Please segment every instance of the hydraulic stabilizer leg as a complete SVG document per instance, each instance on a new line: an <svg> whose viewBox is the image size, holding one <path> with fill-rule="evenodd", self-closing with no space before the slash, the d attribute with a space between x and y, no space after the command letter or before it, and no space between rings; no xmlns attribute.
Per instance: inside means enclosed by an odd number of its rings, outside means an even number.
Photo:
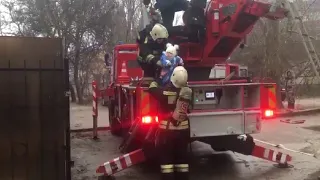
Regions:
<svg viewBox="0 0 320 180"><path fill-rule="evenodd" d="M292 157L287 154L285 154L276 150L275 150L261 146L257 145L256 144L252 153L252 156L260 158L273 162L277 163L277 167L282 168L286 168L290 167L288 163L289 162L292 160Z"/></svg>
<svg viewBox="0 0 320 180"><path fill-rule="evenodd" d="M124 154L124 155L114 159L110 161L105 162L104 164L99 166L96 170L96 173L99 174L103 175L104 177L113 175L114 174L132 166L138 164L146 160L144 153L142 149L138 149L130 153Z"/></svg>
<svg viewBox="0 0 320 180"><path fill-rule="evenodd" d="M250 154L241 152L238 152L247 155L249 155L263 159L273 162L277 163L279 165L276 167L285 168L291 167L293 166L289 166L288 161L289 163L292 159L293 158L289 155L282 152L281 153L279 149L274 149L267 147L265 146L267 145L257 145L255 141L261 142L260 141L252 138L252 136L248 135L240 135L239 137L238 135L238 140L245 142L243 143L248 143L247 149L245 149L247 153L251 147Z"/></svg>
<svg viewBox="0 0 320 180"><path fill-rule="evenodd" d="M154 154L149 152L151 152L154 150L153 143L155 138L155 132L157 128L155 126L151 126L147 133L146 137L144 141L145 145L150 145L151 143L151 146L145 146L142 148L123 155L123 156L118 157L113 159L113 160L105 162L104 164L99 166L96 171L97 174L102 174L101 178L102 177L108 177L116 173L121 171L134 165L140 164L148 159L153 158ZM133 133L129 134L129 135L128 139L121 145L122 150L127 150L128 147L131 146L132 141L135 137L137 131L140 125L139 123L136 123L131 129Z"/></svg>

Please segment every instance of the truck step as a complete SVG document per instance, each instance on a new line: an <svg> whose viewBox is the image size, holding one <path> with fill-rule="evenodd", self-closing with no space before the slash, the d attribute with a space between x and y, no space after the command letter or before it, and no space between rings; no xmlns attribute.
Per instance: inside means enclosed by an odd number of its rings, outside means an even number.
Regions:
<svg viewBox="0 0 320 180"><path fill-rule="evenodd" d="M130 167L137 164L144 162L146 159L144 153L142 149L139 149L134 151L123 155L110 161L105 162L104 164L99 166L96 170L96 173L99 174L103 174L103 176L110 176L114 174Z"/></svg>

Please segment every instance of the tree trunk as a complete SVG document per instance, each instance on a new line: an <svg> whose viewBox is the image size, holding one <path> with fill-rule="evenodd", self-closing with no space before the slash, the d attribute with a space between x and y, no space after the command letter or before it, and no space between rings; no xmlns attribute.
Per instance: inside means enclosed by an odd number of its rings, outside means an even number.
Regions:
<svg viewBox="0 0 320 180"><path fill-rule="evenodd" d="M83 96L83 92L81 87L81 83L79 77L79 69L80 53L80 46L78 47L76 47L75 61L74 68L74 79L76 91L77 92L78 102L79 104L83 104L84 102Z"/></svg>
<svg viewBox="0 0 320 180"><path fill-rule="evenodd" d="M102 80L101 74L93 74L93 77L97 84L97 88L100 89L102 88L101 80Z"/></svg>
<svg viewBox="0 0 320 180"><path fill-rule="evenodd" d="M84 102L83 95L79 79L78 75L79 71L78 72L78 67L75 66L74 69L74 78L75 86L77 94L78 102L79 104L83 104Z"/></svg>
<svg viewBox="0 0 320 180"><path fill-rule="evenodd" d="M76 95L75 90L71 83L69 84L71 96L71 102L76 102Z"/></svg>
<svg viewBox="0 0 320 180"><path fill-rule="evenodd" d="M75 45L74 68L74 79L76 91L77 92L78 102L80 104L84 104L83 93L83 91L81 89L81 83L79 78L79 74L80 58L81 39L80 31L79 27L78 27L76 32Z"/></svg>

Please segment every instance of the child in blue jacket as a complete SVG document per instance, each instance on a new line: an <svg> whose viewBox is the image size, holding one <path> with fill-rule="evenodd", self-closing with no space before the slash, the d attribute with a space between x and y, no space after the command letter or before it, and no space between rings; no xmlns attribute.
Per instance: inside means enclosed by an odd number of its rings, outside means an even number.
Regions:
<svg viewBox="0 0 320 180"><path fill-rule="evenodd" d="M164 85L166 85L169 81L170 83L170 78L175 67L184 65L182 58L177 55L177 51L179 48L179 46L177 45L173 45L169 43L168 42L166 51L164 52L163 53L160 60L162 69L160 75L161 84Z"/></svg>

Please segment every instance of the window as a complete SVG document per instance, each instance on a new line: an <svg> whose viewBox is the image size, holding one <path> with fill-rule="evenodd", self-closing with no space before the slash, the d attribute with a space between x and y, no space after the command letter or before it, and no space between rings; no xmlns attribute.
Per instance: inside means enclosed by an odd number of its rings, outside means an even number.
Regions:
<svg viewBox="0 0 320 180"><path fill-rule="evenodd" d="M248 74L247 69L240 69L240 77L248 77Z"/></svg>
<svg viewBox="0 0 320 180"><path fill-rule="evenodd" d="M137 60L129 60L127 63L127 67L130 68L140 68L140 66Z"/></svg>

